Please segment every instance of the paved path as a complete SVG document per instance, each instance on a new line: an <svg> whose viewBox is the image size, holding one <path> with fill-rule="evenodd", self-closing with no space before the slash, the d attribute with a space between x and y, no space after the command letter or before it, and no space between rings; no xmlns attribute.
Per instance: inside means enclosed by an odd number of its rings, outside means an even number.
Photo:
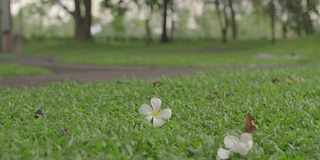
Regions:
<svg viewBox="0 0 320 160"><path fill-rule="evenodd" d="M17 63L36 66L43 67L47 68L53 71L53 74L49 75L24 76L18 77L14 77L4 78L0 79L0 86L2 85L11 87L15 88L19 88L23 86L37 86L45 84L49 82L56 82L63 81L67 79L75 81L79 83L90 82L97 82L113 80L118 80L124 77L135 77L139 79L154 79L159 78L164 76L183 75L189 75L199 71L203 71L209 68L201 67L138 67L104 66L90 65L68 64L56 62L53 58L29 57L22 57L15 59L0 59L0 63Z"/></svg>
<svg viewBox="0 0 320 160"><path fill-rule="evenodd" d="M53 58L35 57L18 57L20 58L8 59L0 59L0 63L18 63L22 64L38 66L47 68L53 71L53 74L49 75L25 76L18 77L0 78L0 86L7 86L15 88L19 88L23 86L30 86L28 87L43 85L50 82L60 82L66 80L66 79L76 81L77 83L92 82L97 82L114 80L118 80L124 77L134 77L140 79L156 79L165 76L181 75L181 76L194 74L194 73L211 69L221 69L244 68L279 68L288 67L303 66L307 64L280 65L276 66L263 65L255 66L249 65L245 66L221 67L158 67L136 67L106 66L90 65L68 64L56 62ZM311 64L314 65L319 66L320 64Z"/></svg>

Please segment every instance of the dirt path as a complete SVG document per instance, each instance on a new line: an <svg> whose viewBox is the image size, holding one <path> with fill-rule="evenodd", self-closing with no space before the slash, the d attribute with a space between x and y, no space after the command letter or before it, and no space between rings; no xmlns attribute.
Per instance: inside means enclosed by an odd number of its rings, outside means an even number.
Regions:
<svg viewBox="0 0 320 160"><path fill-rule="evenodd" d="M36 86L43 85L50 82L60 82L66 80L66 79L75 81L79 83L90 82L97 82L114 80L118 80L124 77L135 77L139 79L154 79L159 78L163 76L184 75L194 74L195 72L202 71L208 69L204 67L138 67L104 66L90 65L68 64L56 62L53 58L29 57L22 57L15 59L0 59L0 63L16 63L37 66L46 68L52 70L53 74L49 75L45 75L13 77L4 78L0 79L0 86L2 85L11 87L15 88L19 88L23 86Z"/></svg>
<svg viewBox="0 0 320 160"><path fill-rule="evenodd" d="M12 77L4 78L0 79L0 86L6 86L15 88L19 88L23 86L35 87L36 86L43 85L50 82L59 82L63 81L67 79L72 80L78 83L107 81L114 80L118 80L124 77L134 77L140 79L155 79L160 78L164 76L170 76L179 75L183 76L187 75L191 75L197 72L212 69L222 69L245 68L274 68L278 67L281 68L286 67L303 66L307 64L280 65L276 66L261 65L257 66L239 66L205 67L138 67L104 66L90 65L68 64L56 62L53 58L33 57L21 57L13 59L0 59L0 63L17 63L36 66L43 67L47 68L53 71L53 74L49 75L26 76L16 77ZM314 64L318 66L320 64Z"/></svg>

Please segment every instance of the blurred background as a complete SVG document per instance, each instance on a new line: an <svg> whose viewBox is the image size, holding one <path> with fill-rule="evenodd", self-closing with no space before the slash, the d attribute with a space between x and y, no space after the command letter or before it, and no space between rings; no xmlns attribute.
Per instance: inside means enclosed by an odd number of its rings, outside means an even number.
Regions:
<svg viewBox="0 0 320 160"><path fill-rule="evenodd" d="M155 41L159 41L165 43L176 40L193 39L218 39L227 44L228 40L247 39L269 39L272 43L277 39L289 39L314 34L320 31L320 21L319 17L320 7L319 0L1 0L1 22L2 52L22 51L22 40L29 41L40 41L48 39L72 39L76 41L95 41L100 42L140 40L149 43Z"/></svg>

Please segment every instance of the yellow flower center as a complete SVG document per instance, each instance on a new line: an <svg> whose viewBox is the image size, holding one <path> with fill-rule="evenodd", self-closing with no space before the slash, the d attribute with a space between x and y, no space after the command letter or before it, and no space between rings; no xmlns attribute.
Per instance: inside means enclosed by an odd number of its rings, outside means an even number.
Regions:
<svg viewBox="0 0 320 160"><path fill-rule="evenodd" d="M158 115L157 111L153 111L151 115L154 117L157 117Z"/></svg>

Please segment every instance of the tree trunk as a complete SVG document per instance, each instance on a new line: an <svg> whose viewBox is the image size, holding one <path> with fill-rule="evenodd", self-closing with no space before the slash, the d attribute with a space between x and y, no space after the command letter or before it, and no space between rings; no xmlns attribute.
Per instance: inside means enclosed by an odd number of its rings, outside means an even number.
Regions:
<svg viewBox="0 0 320 160"><path fill-rule="evenodd" d="M164 43L168 43L170 41L167 35L167 8L169 1L170 0L163 0L163 20L162 31L161 42Z"/></svg>
<svg viewBox="0 0 320 160"><path fill-rule="evenodd" d="M147 4L147 13L145 22L146 32L146 37L147 35L146 39L146 43L147 45L153 41L151 33L150 22L152 18L153 7L152 6L148 6ZM151 3L150 5L152 5Z"/></svg>
<svg viewBox="0 0 320 160"><path fill-rule="evenodd" d="M282 38L285 39L287 38L287 33L288 29L287 28L288 24L287 23L289 22L282 22Z"/></svg>
<svg viewBox="0 0 320 160"><path fill-rule="evenodd" d="M235 12L233 6L233 0L228 0L229 4L229 6L231 13L231 22L232 32L232 36L233 40L236 40L238 35L237 34L237 25L235 17Z"/></svg>
<svg viewBox="0 0 320 160"><path fill-rule="evenodd" d="M58 4L60 4L60 6L72 16L75 22L75 28L74 33L75 31L74 37L75 41L88 41L92 40L91 31L92 16L91 11L91 7L92 3L91 0L74 0L74 11L70 11L67 7L60 2L60 0L57 0ZM81 13L81 9L85 8L84 17Z"/></svg>
<svg viewBox="0 0 320 160"><path fill-rule="evenodd" d="M310 0L306 0L307 10L304 14L303 12L302 18L304 29L306 34L312 34L314 33L314 29L311 18L310 19L309 11L312 11L313 9L312 4L311 6Z"/></svg>
<svg viewBox="0 0 320 160"><path fill-rule="evenodd" d="M86 24L83 18L82 17L78 17L80 18L75 19L75 35L74 39L77 41L87 41L91 39L88 37L88 33Z"/></svg>
<svg viewBox="0 0 320 160"><path fill-rule="evenodd" d="M176 22L172 21L171 28L171 34L170 32L171 37L170 35L172 41L174 41L174 37L175 27L175 23Z"/></svg>
<svg viewBox="0 0 320 160"><path fill-rule="evenodd" d="M172 0L171 4L171 8L170 6L171 12L171 25L170 36L171 40L174 40L175 24L175 20L173 16L174 14L175 9L174 11L174 4Z"/></svg>
<svg viewBox="0 0 320 160"><path fill-rule="evenodd" d="M147 45L152 42L151 31L149 24L149 19L146 19L145 21L146 33L147 37L146 38L146 43Z"/></svg>
<svg viewBox="0 0 320 160"><path fill-rule="evenodd" d="M227 33L229 26L229 22L227 12L226 8L227 10L227 8L226 4L223 9L224 18L225 24L224 28L223 26L222 29L223 38L222 41L223 43L227 43Z"/></svg>
<svg viewBox="0 0 320 160"><path fill-rule="evenodd" d="M275 43L275 11L274 0L271 0L270 3L270 11L271 27L271 43Z"/></svg>
<svg viewBox="0 0 320 160"><path fill-rule="evenodd" d="M91 10L92 4L91 0L84 0L85 13L84 18L84 39L82 40L87 41L92 40L91 32L92 18Z"/></svg>
<svg viewBox="0 0 320 160"><path fill-rule="evenodd" d="M310 35L314 33L314 29L311 18L310 17L308 14L309 13L305 13L302 20L303 22L303 26L304 30L307 35Z"/></svg>
<svg viewBox="0 0 320 160"><path fill-rule="evenodd" d="M227 43L228 42L227 39L227 29L225 28L221 28L222 37L222 41L223 43Z"/></svg>
<svg viewBox="0 0 320 160"><path fill-rule="evenodd" d="M229 22L226 9L227 6L224 3L223 10L223 16L222 14L220 8L219 10L220 1L216 0L215 2L216 10L218 15L219 21L222 37L222 43L227 43L227 31L229 26Z"/></svg>

